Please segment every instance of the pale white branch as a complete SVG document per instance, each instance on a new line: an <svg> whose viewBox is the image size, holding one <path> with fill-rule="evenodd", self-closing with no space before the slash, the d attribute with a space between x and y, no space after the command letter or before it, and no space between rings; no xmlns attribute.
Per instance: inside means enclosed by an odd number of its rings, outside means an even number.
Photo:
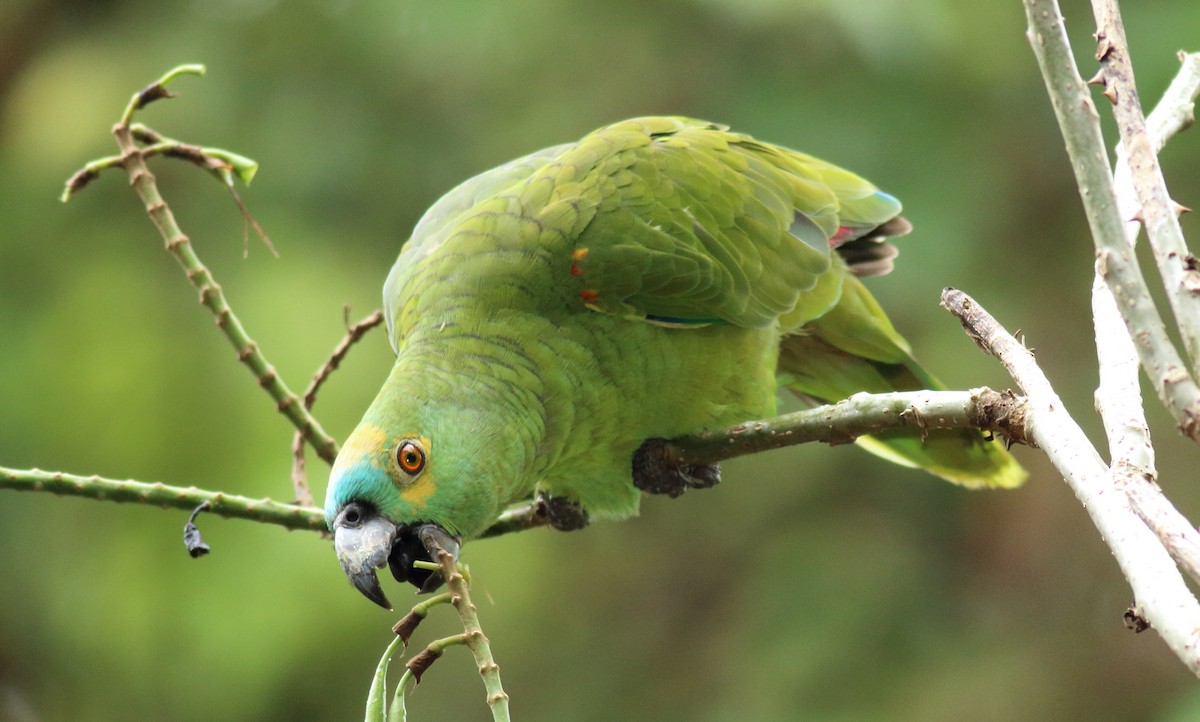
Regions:
<svg viewBox="0 0 1200 722"><path fill-rule="evenodd" d="M1178 220L1179 206L1170 198L1156 153L1149 135L1137 91L1122 18L1116 0L1092 0L1092 6L1097 26L1097 57L1100 61L1107 95L1113 102L1117 125L1132 173L1131 178L1140 210L1137 214L1145 225L1148 236L1193 374L1200 368L1200 274L1188 252Z"/></svg>
<svg viewBox="0 0 1200 722"><path fill-rule="evenodd" d="M1128 499L1114 483L1104 462L1067 410L1029 351L969 296L949 288L942 295L942 304L959 318L965 328L981 347L998 358L1027 396L1029 414L1025 426L1033 442L1041 447L1080 501L1113 554L1135 595L1141 616L1148 620L1174 653L1192 672L1200 677L1200 605L1189 590L1176 565L1156 536L1132 510Z"/></svg>
<svg viewBox="0 0 1200 722"><path fill-rule="evenodd" d="M1109 291L1098 275L1093 283L1093 308L1100 379L1096 394L1096 407L1103 419L1112 457L1111 473L1115 484L1128 495L1132 508L1157 535L1171 554L1194 580L1200 581L1200 533L1169 501L1155 481L1154 454L1144 413L1139 384L1136 350ZM1156 154L1173 135L1190 124L1194 111L1194 99L1200 92L1200 54L1180 54L1182 68L1146 122L1149 143ZM1118 146L1114 185L1123 217L1131 218L1138 205L1132 177L1122 146ZM1135 245L1140 225L1135 219L1125 224L1126 239L1131 246Z"/></svg>

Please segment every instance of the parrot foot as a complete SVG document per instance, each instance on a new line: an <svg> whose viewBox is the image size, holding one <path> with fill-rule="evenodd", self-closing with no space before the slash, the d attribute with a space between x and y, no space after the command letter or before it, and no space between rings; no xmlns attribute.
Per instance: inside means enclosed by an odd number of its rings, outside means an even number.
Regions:
<svg viewBox="0 0 1200 722"><path fill-rule="evenodd" d="M656 438L647 440L633 455L632 470L633 483L638 489L651 494L665 494L672 498L680 496L687 490L693 488L700 489L715 486L720 480L720 467L718 463L706 464L680 464L669 460L666 455L667 439Z"/></svg>
<svg viewBox="0 0 1200 722"><path fill-rule="evenodd" d="M589 523L589 516L580 504L565 497L554 497L539 492L538 499L540 512L544 514L550 526L560 531L573 531L585 528Z"/></svg>

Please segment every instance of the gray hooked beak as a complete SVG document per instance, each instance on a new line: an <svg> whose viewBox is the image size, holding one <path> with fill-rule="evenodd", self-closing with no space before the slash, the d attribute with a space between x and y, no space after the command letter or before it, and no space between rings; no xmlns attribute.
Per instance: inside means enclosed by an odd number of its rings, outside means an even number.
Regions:
<svg viewBox="0 0 1200 722"><path fill-rule="evenodd" d="M392 607L383 591L376 574L376 569L386 566L398 529L397 525L373 510L352 502L342 509L334 521L334 539L337 556L350 582L367 598L390 611Z"/></svg>

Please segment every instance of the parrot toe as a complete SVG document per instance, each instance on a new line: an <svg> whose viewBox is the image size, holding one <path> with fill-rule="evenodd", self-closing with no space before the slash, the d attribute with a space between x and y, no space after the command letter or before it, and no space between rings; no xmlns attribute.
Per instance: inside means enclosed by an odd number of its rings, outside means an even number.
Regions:
<svg viewBox="0 0 1200 722"><path fill-rule="evenodd" d="M557 497L539 493L537 501L541 512L545 514L550 526L560 531L573 531L585 528L589 523L589 515L580 504L565 497Z"/></svg>
<svg viewBox="0 0 1200 722"><path fill-rule="evenodd" d="M639 489L649 494L665 494L672 498L676 498L691 488L710 488L720 482L720 464L680 464L668 459L666 452L667 441L663 439L648 439L634 454L632 465L633 484Z"/></svg>

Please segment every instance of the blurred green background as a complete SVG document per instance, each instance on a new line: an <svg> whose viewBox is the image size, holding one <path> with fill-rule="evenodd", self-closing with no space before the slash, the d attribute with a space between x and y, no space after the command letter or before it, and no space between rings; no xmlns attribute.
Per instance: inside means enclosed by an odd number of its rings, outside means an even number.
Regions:
<svg viewBox="0 0 1200 722"><path fill-rule="evenodd" d="M301 388L342 334L342 304L369 313L399 246L424 208L460 180L513 157L634 114L678 113L708 118L850 167L902 198L915 225L894 273L869 284L930 368L954 387L1011 384L936 304L942 286L963 287L1027 340L1078 420L1100 440L1090 397L1096 381L1088 304L1092 250L1065 154L1028 45L1018 0L562 0L113 1L5 0L0 22L0 463L289 498L289 428L216 332L119 174L106 175L67 207L56 201L64 179L86 160L116 151L107 132L131 93L179 62L207 62L209 77L178 81L179 99L154 105L140 118L168 135L252 155L263 167L246 199L283 254L277 261L255 241L242 259L242 219L220 186L189 166L155 162L163 191L250 331L293 388ZM483 618L519 720L1200 720L1200 689L1152 631L1135 637L1120 622L1131 593L1073 495L1037 453L1017 449L1034 476L1019 492L969 493L854 450L811 445L729 463L722 486L676 500L648 499L640 518L569 534L535 531L467 546ZM200 517L214 554L192 562L179 543L185 513L0 490L0 718L16 720L352 719L360 716L371 672L396 620L348 587L326 541L264 525ZM1128 32L1144 98L1155 99L1177 69L1176 49L1200 50L1200 3L1126 2ZM391 363L383 333L372 333L325 388L315 411L336 437L348 434ZM465 650L451 650L409 700L413 720L487 719L482 687ZM1162 483L1184 512L1198 518L1197 451L1153 408ZM1163 158L1176 199L1200 207L1200 135L1179 137ZM1064 6L1085 75L1093 70L1090 8L1078 0ZM418 638L452 633L456 619L441 613ZM310 458L316 494L323 497L325 466ZM1197 220L1185 216L1185 232L1200 238Z"/></svg>

